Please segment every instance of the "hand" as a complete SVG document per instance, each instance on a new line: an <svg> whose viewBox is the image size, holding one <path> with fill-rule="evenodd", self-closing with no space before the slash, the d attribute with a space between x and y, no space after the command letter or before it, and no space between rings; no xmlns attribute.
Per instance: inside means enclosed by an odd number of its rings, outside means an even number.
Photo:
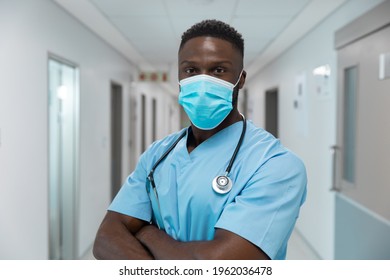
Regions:
<svg viewBox="0 0 390 280"><path fill-rule="evenodd" d="M160 231L155 225L149 224L151 225L146 225L141 228L136 234L135 237L143 244L147 243L147 240L150 240L151 238L155 238Z"/></svg>

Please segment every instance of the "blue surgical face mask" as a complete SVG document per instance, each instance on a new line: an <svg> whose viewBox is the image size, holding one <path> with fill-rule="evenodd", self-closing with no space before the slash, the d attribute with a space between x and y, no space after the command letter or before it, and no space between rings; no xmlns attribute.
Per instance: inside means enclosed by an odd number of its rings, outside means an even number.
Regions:
<svg viewBox="0 0 390 280"><path fill-rule="evenodd" d="M210 130L218 126L227 116L231 111L233 107L232 102L233 94L233 90L240 80L242 73L242 71L235 85L224 80L203 74L194 76L184 79L179 82L180 87L179 104L182 105L193 125L202 130Z"/></svg>

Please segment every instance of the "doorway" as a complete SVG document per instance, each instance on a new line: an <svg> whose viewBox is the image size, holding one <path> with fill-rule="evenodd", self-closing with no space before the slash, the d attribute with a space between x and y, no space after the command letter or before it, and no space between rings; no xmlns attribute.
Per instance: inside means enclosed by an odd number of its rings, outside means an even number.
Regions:
<svg viewBox="0 0 390 280"><path fill-rule="evenodd" d="M272 134L277 138L278 138L278 88L274 88L267 90L265 93L265 129Z"/></svg>
<svg viewBox="0 0 390 280"><path fill-rule="evenodd" d="M49 155L49 258L54 260L63 259L75 259L77 250L77 229L76 222L78 214L77 199L78 182L79 134L79 71L76 65L58 57L49 56L48 63L48 101Z"/></svg>
<svg viewBox="0 0 390 280"><path fill-rule="evenodd" d="M141 94L141 113L140 115L141 119L140 123L141 127L141 151L139 152L143 153L146 149L146 109L146 96L145 94Z"/></svg>
<svg viewBox="0 0 390 280"><path fill-rule="evenodd" d="M111 87L111 149L111 198L113 199L123 184L122 179L122 103L123 99L122 86L116 83L111 82Z"/></svg>
<svg viewBox="0 0 390 280"><path fill-rule="evenodd" d="M157 102L156 98L152 98L152 132L152 142L156 141L157 139Z"/></svg>

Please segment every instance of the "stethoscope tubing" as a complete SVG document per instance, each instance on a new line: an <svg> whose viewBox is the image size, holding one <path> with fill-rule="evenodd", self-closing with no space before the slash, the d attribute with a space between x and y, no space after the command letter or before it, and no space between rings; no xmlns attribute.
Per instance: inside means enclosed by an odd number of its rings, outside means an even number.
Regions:
<svg viewBox="0 0 390 280"><path fill-rule="evenodd" d="M150 184L153 191L154 196L157 202L157 208L155 212L158 210L159 213L154 213L155 220L159 229L164 229L161 213L160 202L159 204L158 194L154 180L154 175L153 177L154 172L157 167L167 156L175 147L183 137L188 133L186 129L175 141L164 153L155 163L152 168L147 177L148 182L146 188L152 205L152 209L154 209L152 199L151 200ZM245 135L246 129L246 121L245 116L241 114L243 122L243 126L241 134L238 142L232 156L226 169L225 174L221 176L217 176L212 182L212 186L215 191L220 194L224 194L230 191L232 187L232 183L230 178L227 176L229 175L233 165L243 141ZM214 183L218 177L226 177L230 184L228 189L224 189L223 186L218 186L218 183Z"/></svg>

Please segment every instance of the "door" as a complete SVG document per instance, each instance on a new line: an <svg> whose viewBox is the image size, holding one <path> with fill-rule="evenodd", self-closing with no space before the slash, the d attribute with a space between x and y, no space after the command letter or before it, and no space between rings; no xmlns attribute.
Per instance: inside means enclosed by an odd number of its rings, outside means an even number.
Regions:
<svg viewBox="0 0 390 280"><path fill-rule="evenodd" d="M122 86L115 83L111 83L111 197L114 198L117 193L122 185L123 184L122 179L122 99L123 101Z"/></svg>
<svg viewBox="0 0 390 280"><path fill-rule="evenodd" d="M78 163L78 127L79 123L78 112L79 96L78 92L79 86L79 73L77 68L72 64L58 58L50 57L48 61L49 103L48 101L49 123L49 244L49 259L75 259L77 250L77 230L76 225L77 209Z"/></svg>
<svg viewBox="0 0 390 280"><path fill-rule="evenodd" d="M147 145L146 141L147 138L146 133L147 129L146 124L147 124L146 119L146 96L145 94L141 94L141 118L140 122L141 128L141 153L143 153L146 149Z"/></svg>
<svg viewBox="0 0 390 280"><path fill-rule="evenodd" d="M337 191L336 199L335 254L335 259L390 259L390 145L390 110L390 74L387 78L379 74L385 71L390 71L390 62L385 65L382 61L390 51L390 27L388 26L354 41L338 50L338 124L336 153L335 184L333 189ZM390 15L390 5L388 11Z"/></svg>
<svg viewBox="0 0 390 280"><path fill-rule="evenodd" d="M152 113L151 111L152 119L152 142L156 141L157 139L157 106L157 102L156 98L152 98Z"/></svg>
<svg viewBox="0 0 390 280"><path fill-rule="evenodd" d="M278 89L276 88L272 88L274 89L267 90L265 94L265 107L266 105L265 112L265 129L272 134L277 138L278 136Z"/></svg>

